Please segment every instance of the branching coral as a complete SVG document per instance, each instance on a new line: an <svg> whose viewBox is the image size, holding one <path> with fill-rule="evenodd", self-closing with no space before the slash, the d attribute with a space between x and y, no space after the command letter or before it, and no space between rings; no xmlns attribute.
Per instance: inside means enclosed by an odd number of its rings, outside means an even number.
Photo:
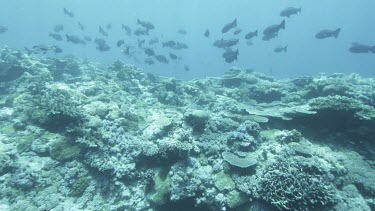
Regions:
<svg viewBox="0 0 375 211"><path fill-rule="evenodd" d="M311 160L305 158L299 157L297 158L289 158L291 159L280 158L275 162L270 164L264 171L259 186L258 193L261 198L273 204L281 210L305 210L319 207L320 206L327 206L335 202L334 191L326 175L327 173L322 170L319 166L311 164Z"/></svg>

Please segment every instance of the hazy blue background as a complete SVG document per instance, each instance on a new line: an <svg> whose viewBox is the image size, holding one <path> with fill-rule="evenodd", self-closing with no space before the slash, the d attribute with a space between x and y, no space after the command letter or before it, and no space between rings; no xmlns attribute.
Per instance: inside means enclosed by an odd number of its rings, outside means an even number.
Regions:
<svg viewBox="0 0 375 211"><path fill-rule="evenodd" d="M137 65L150 72L181 78L189 78L203 76L215 76L220 75L231 66L236 66L253 69L267 74L271 73L277 77L293 77L301 75L309 75L321 72L342 72L346 73L355 72L365 76L375 76L375 54L352 54L348 50L352 42L375 45L375 19L374 15L375 1L371 0L333 0L325 1L297 0L293 1L281 0L237 0L233 1L225 0L160 0L156 1L146 0L107 0L16 0L8 1L2 0L0 11L0 24L9 27L9 32L0 35L0 45L19 49L37 44L56 44L64 49L64 54L72 54L81 57L86 57L93 61L108 64L117 59ZM167 65L159 64L152 66L145 65L141 63L137 64L123 56L115 44L118 39L125 38L125 42L135 45L136 36L132 35L131 41L120 28L122 23L128 25L134 30L137 18L150 21L154 24L156 29L150 33L150 38L159 37L160 41L173 39L187 43L191 47L187 50L176 51L176 54L182 57L181 61ZM94 38L102 37L98 32L98 25L104 26L110 22L114 28L109 32L108 42L112 47L110 52L98 52L93 43L84 46L63 42L58 42L48 37L49 32L53 30L54 24L64 24L65 28L64 34L89 35ZM223 36L221 30L222 26L235 18L238 20L238 26L244 30L240 35L239 60L229 64L225 63L221 55L223 51L212 46L215 39L234 37L231 31ZM289 6L302 7L302 13L285 20L287 28L279 33L279 37L269 42L261 41L261 35L264 28L272 24L280 23L282 19L279 15L280 11ZM333 29L342 28L339 39L316 40L314 36L321 29ZM244 36L247 32L259 29L259 37L254 38L252 46L246 46ZM277 54L272 51L276 45L289 45L287 54ZM74 12L75 16L73 19L63 15L64 6ZM87 27L84 34L78 28L78 20ZM181 28L186 29L189 33L184 37L176 32ZM210 29L211 35L209 39L205 38L203 34L206 28ZM182 70L185 63L191 67L189 73ZM144 60L145 56L139 53L140 61ZM168 53L167 49L161 49L161 53Z"/></svg>

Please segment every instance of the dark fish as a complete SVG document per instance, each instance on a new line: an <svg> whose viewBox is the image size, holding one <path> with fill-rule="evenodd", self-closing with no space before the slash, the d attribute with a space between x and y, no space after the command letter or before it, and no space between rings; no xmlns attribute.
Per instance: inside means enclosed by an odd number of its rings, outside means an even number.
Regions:
<svg viewBox="0 0 375 211"><path fill-rule="evenodd" d="M154 50L150 48L146 48L144 51L144 53L148 56L154 56L155 54Z"/></svg>
<svg viewBox="0 0 375 211"><path fill-rule="evenodd" d="M176 60L178 58L177 55L173 54L174 53L169 53L169 57L173 60Z"/></svg>
<svg viewBox="0 0 375 211"><path fill-rule="evenodd" d="M33 53L39 53L46 54L50 49L51 51L51 47L50 47L46 45L34 45L32 48Z"/></svg>
<svg viewBox="0 0 375 211"><path fill-rule="evenodd" d="M151 65L155 63L153 59L151 58L146 58L144 61L146 64Z"/></svg>
<svg viewBox="0 0 375 211"><path fill-rule="evenodd" d="M64 30L64 26L62 24L58 24L54 26L54 32L58 33Z"/></svg>
<svg viewBox="0 0 375 211"><path fill-rule="evenodd" d="M55 33L51 33L50 32L49 37L51 37L56 40L58 41L62 41L63 39L63 37L59 34Z"/></svg>
<svg viewBox="0 0 375 211"><path fill-rule="evenodd" d="M375 54L375 45L373 46L366 45L357 43L352 43L352 45L349 49L350 52L355 53L370 53L370 52Z"/></svg>
<svg viewBox="0 0 375 211"><path fill-rule="evenodd" d="M127 56L130 56L130 46L126 46L122 51L123 54Z"/></svg>
<svg viewBox="0 0 375 211"><path fill-rule="evenodd" d="M294 15L301 12L301 8L289 7L285 9L280 13L281 18L282 17L286 17L290 18L291 15Z"/></svg>
<svg viewBox="0 0 375 211"><path fill-rule="evenodd" d="M263 35L262 40L265 41L269 41L274 38L278 36L278 32L277 32L273 34L269 34Z"/></svg>
<svg viewBox="0 0 375 211"><path fill-rule="evenodd" d="M230 63L231 63L235 60L237 60L239 53L238 49L236 50L232 50L231 48L227 48L225 52L224 52L222 56L225 60L225 62Z"/></svg>
<svg viewBox="0 0 375 211"><path fill-rule="evenodd" d="M127 36L131 36L131 28L129 26L122 24L121 29L124 30L125 30L125 31L127 35Z"/></svg>
<svg viewBox="0 0 375 211"><path fill-rule="evenodd" d="M0 34L3 34L7 32L8 30L8 28L4 26L0 25Z"/></svg>
<svg viewBox="0 0 375 211"><path fill-rule="evenodd" d="M281 47L283 46L278 46L274 48L274 52L279 53L284 52L282 51L287 52L287 47L289 46Z"/></svg>
<svg viewBox="0 0 375 211"><path fill-rule="evenodd" d="M177 44L172 47L171 48L175 50L187 49L188 47L188 45L184 43L180 42L176 42L176 43Z"/></svg>
<svg viewBox="0 0 375 211"><path fill-rule="evenodd" d="M233 46L237 44L238 44L239 40L240 39L235 39L231 38L233 39L223 40L225 39L217 40L212 44L216 47L221 48L228 48Z"/></svg>
<svg viewBox="0 0 375 211"><path fill-rule="evenodd" d="M172 40L165 42L162 43L163 48L164 47L170 47L171 48L175 46L176 44L176 42Z"/></svg>
<svg viewBox="0 0 375 211"><path fill-rule="evenodd" d="M183 29L179 29L178 32L178 33L182 35L186 35L187 33L187 31Z"/></svg>
<svg viewBox="0 0 375 211"><path fill-rule="evenodd" d="M208 29L206 29L205 33L204 31L204 35L207 39L209 37L210 33Z"/></svg>
<svg viewBox="0 0 375 211"><path fill-rule="evenodd" d="M81 31L84 31L85 28L83 24L79 22L78 21L78 26Z"/></svg>
<svg viewBox="0 0 375 211"><path fill-rule="evenodd" d="M94 41L97 45L96 49L102 52L107 51L111 50L110 49L110 46L107 44L105 40L100 38L96 38Z"/></svg>
<svg viewBox="0 0 375 211"><path fill-rule="evenodd" d="M79 36L71 35L66 35L67 42L71 42L75 44L79 44L86 45L86 42L78 37Z"/></svg>
<svg viewBox="0 0 375 211"><path fill-rule="evenodd" d="M223 28L222 29L222 33L226 33L227 32L231 29L237 27L237 19L235 19L230 23L225 24Z"/></svg>
<svg viewBox="0 0 375 211"><path fill-rule="evenodd" d="M142 26L143 27L147 29L147 31L149 30L153 30L155 28L153 24L150 22L146 21L142 21L138 19L137 20L137 24Z"/></svg>
<svg viewBox="0 0 375 211"><path fill-rule="evenodd" d="M258 36L258 30L255 30L257 31L247 33L245 36L245 39L252 39L254 37Z"/></svg>
<svg viewBox="0 0 375 211"><path fill-rule="evenodd" d="M118 48L119 47L120 47L125 43L123 39L122 40L118 40L116 44Z"/></svg>
<svg viewBox="0 0 375 211"><path fill-rule="evenodd" d="M106 41L104 39L100 38L96 38L94 41L94 43L98 44L96 45L101 45L106 43Z"/></svg>
<svg viewBox="0 0 375 211"><path fill-rule="evenodd" d="M102 52L109 51L110 50L110 46L108 44L104 43L101 44L96 47L96 49Z"/></svg>
<svg viewBox="0 0 375 211"><path fill-rule="evenodd" d="M135 35L137 36L144 35L148 35L149 33L150 32L146 29L142 28L137 28L134 32Z"/></svg>
<svg viewBox="0 0 375 211"><path fill-rule="evenodd" d="M190 71L190 69L188 65L184 65L184 69L186 72Z"/></svg>
<svg viewBox="0 0 375 211"><path fill-rule="evenodd" d="M279 24L272 25L266 28L263 32L264 35L268 35L269 36L273 34L277 34L281 29L285 29L285 20L284 20Z"/></svg>
<svg viewBox="0 0 375 211"><path fill-rule="evenodd" d="M164 63L165 64L169 63L169 62L165 56L163 55L155 55L155 59L159 61L160 63Z"/></svg>
<svg viewBox="0 0 375 211"><path fill-rule="evenodd" d="M153 40L152 38L149 42L149 45L153 45L159 42L158 38L154 38Z"/></svg>
<svg viewBox="0 0 375 211"><path fill-rule="evenodd" d="M103 35L104 36L108 36L108 34L100 25L99 28L99 33Z"/></svg>
<svg viewBox="0 0 375 211"><path fill-rule="evenodd" d="M60 47L56 46L52 46L53 51L56 53L62 53L63 51Z"/></svg>
<svg viewBox="0 0 375 211"><path fill-rule="evenodd" d="M338 29L334 30L325 29L318 32L315 36L315 38L319 39L323 39L331 37L339 38L338 37L341 30L339 27Z"/></svg>
<svg viewBox="0 0 375 211"><path fill-rule="evenodd" d="M143 40L138 40L138 47L141 48L142 48L143 44L145 43L145 39L141 39Z"/></svg>
<svg viewBox="0 0 375 211"><path fill-rule="evenodd" d="M28 55L33 54L45 54L49 52L60 53L64 52L63 51L60 47L56 46L52 46L50 47L46 45L36 45L29 49L25 47L25 51L26 50Z"/></svg>
<svg viewBox="0 0 375 211"><path fill-rule="evenodd" d="M89 36L84 36L84 40L90 42L92 41L92 38Z"/></svg>
<svg viewBox="0 0 375 211"><path fill-rule="evenodd" d="M109 30L113 29L112 28L112 23L111 25L110 23L106 25L106 29Z"/></svg>
<svg viewBox="0 0 375 211"><path fill-rule="evenodd" d="M241 33L242 31L242 29L238 28L232 33L235 35L237 35Z"/></svg>
<svg viewBox="0 0 375 211"><path fill-rule="evenodd" d="M74 18L74 13L70 11L65 8L63 8L64 15L66 15L72 18L73 16Z"/></svg>

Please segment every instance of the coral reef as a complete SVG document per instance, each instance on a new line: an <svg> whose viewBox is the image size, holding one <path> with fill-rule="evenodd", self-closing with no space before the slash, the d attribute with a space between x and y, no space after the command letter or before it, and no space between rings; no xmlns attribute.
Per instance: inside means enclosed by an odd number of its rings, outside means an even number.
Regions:
<svg viewBox="0 0 375 211"><path fill-rule="evenodd" d="M303 210L320 207L325 207L335 202L334 193L328 173L321 169L319 165L316 165L314 161L305 159L304 158L290 159L279 158L275 162L270 164L265 168L259 183L259 189L258 193L261 198L269 202L282 210Z"/></svg>
<svg viewBox="0 0 375 211"><path fill-rule="evenodd" d="M334 74L283 80L260 74L252 70L233 67L224 76L184 81L147 74L137 67L117 61L112 65L105 67L71 57L67 58L32 57L20 52L5 48L0 50L0 155L0 210L185 210L311 210L323 208L327 210L373 210L375 206L375 171L374 167L375 113L375 80L355 75Z"/></svg>
<svg viewBox="0 0 375 211"><path fill-rule="evenodd" d="M241 157L230 152L223 152L222 155L224 160L231 164L231 165L236 166L242 168L247 168L253 166L257 164L257 160L252 156L246 155L248 156Z"/></svg>

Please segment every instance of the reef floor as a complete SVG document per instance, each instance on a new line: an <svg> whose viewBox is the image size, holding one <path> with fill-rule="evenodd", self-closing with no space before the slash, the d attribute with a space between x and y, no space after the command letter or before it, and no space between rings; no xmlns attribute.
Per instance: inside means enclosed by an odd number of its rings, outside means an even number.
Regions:
<svg viewBox="0 0 375 211"><path fill-rule="evenodd" d="M183 81L146 73L134 66L116 62L108 67L75 58L36 58L8 48L2 48L0 55L0 210L46 211L81 210L161 210L249 210L375 210L375 80L354 74L322 74L312 77L279 80L250 70L233 67L221 77Z"/></svg>

